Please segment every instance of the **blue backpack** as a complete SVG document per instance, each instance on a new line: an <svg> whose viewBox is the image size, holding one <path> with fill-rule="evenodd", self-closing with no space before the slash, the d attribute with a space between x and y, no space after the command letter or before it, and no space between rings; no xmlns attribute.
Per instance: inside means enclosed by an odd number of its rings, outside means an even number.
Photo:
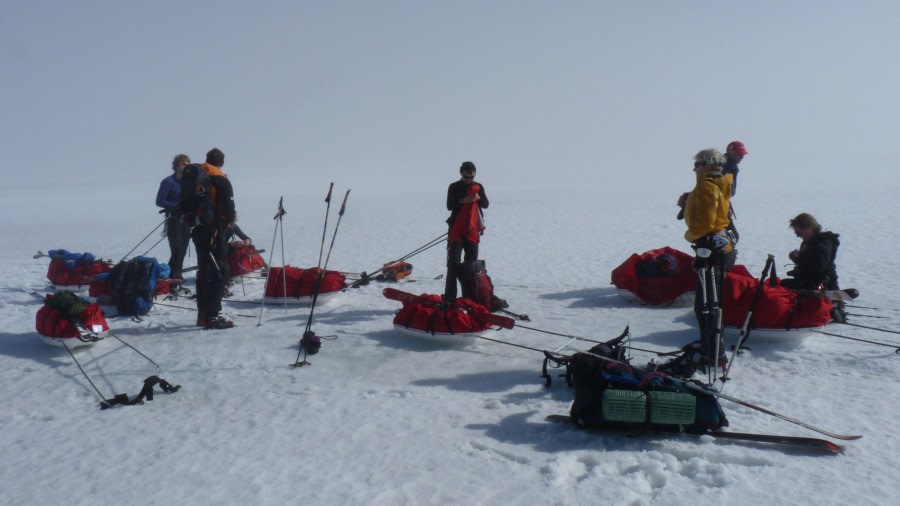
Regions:
<svg viewBox="0 0 900 506"><path fill-rule="evenodd" d="M109 276L116 305L120 315L127 315L135 317L146 315L153 306L153 302L156 292L157 278L159 277L160 269L158 261L152 257L139 256L127 261L123 261L118 264L110 271Z"/></svg>

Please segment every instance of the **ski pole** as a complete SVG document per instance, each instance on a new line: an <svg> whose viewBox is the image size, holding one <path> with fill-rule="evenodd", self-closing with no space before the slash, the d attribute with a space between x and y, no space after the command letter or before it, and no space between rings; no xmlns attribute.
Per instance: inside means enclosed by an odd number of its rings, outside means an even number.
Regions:
<svg viewBox="0 0 900 506"><path fill-rule="evenodd" d="M283 234L282 218L287 213L283 207L283 195L279 200L276 214L273 219L275 220L275 230L273 235L272 246L270 249L270 256L268 265L271 266L274 254L274 249L276 238L278 237L279 229L282 229L282 270L286 267L284 263ZM261 321L264 305L265 307L265 296L270 278L270 269L267 269L266 282L265 280L263 296L261 301L259 317L257 326L261 326ZM286 294L286 279L284 293ZM286 308L286 300L285 302L285 310Z"/></svg>
<svg viewBox="0 0 900 506"><path fill-rule="evenodd" d="M351 190L347 190L338 214L338 219L334 229L330 247L313 288L310 310L304 333L303 334L295 363L291 364L292 368L310 364L306 360L305 354L302 362L300 359L301 352L308 353L308 344L310 339L316 337L311 330L312 321L321 283L324 278L339 227L346 208L346 204Z"/></svg>
<svg viewBox="0 0 900 506"><path fill-rule="evenodd" d="M160 239L155 243L145 252L140 256L146 256L168 236L164 233Z"/></svg>
<svg viewBox="0 0 900 506"><path fill-rule="evenodd" d="M866 309L882 311L900 311L900 309L896 308L883 308L867 306L852 304L845 303L845 307L862 309ZM33 258L39 258L39 255L37 255ZM41 254L40 250L38 253Z"/></svg>
<svg viewBox="0 0 900 506"><path fill-rule="evenodd" d="M851 313L847 312L846 315L867 318L884 319L888 319L890 318L886 316L872 315L855 313Z"/></svg>
<svg viewBox="0 0 900 506"><path fill-rule="evenodd" d="M900 334L900 331L891 330L887 329L862 325L858 324L848 323L845 322L844 325L846 325L865 329L878 331L883 332L896 334Z"/></svg>
<svg viewBox="0 0 900 506"><path fill-rule="evenodd" d="M370 276L376 275L391 265L406 260L439 244L449 233L445 233L408 253L397 260L389 261L380 268L370 273L362 273L361 279L355 281L348 286L348 288L356 288L368 280Z"/></svg>
<svg viewBox="0 0 900 506"><path fill-rule="evenodd" d="M711 304L715 314L714 322L715 326L712 333L714 340L714 352L712 362L712 382L714 383L718 380L719 360L720 347L723 336L722 311L719 298L716 274L717 270L715 264L710 267L711 271L710 279L711 291ZM725 273L723 271L721 274L723 281Z"/></svg>
<svg viewBox="0 0 900 506"><path fill-rule="evenodd" d="M726 380L740 348L749 336L751 329L750 325L753 313L760 297L768 275L771 273L775 263L774 255L768 254L760 279L755 291L747 314L739 334L739 338L731 357L727 363L722 379Z"/></svg>
<svg viewBox="0 0 900 506"><path fill-rule="evenodd" d="M813 331L817 333L834 337L867 343L882 346L893 348L895 349L895 353L900 353L900 345L879 342L856 338L833 333L822 331Z"/></svg>
<svg viewBox="0 0 900 506"><path fill-rule="evenodd" d="M119 262L124 261L136 249L148 238L158 229L165 224L166 220L167 219L163 219L159 224L138 243L125 255L122 258Z"/></svg>
<svg viewBox="0 0 900 506"><path fill-rule="evenodd" d="M321 267L322 257L327 227L328 218L329 216L332 193L334 183L331 181L329 188L325 201L326 203L326 211L325 220L324 224L323 229L322 239L320 243L320 252L317 264L317 267Z"/></svg>
<svg viewBox="0 0 900 506"><path fill-rule="evenodd" d="M606 342L591 339L578 336L554 332L527 326L516 323L515 327L556 336L568 338L598 344L606 344ZM681 350L676 350L676 352L665 352L641 348L630 345L625 345L628 349L656 354L658 356L665 356L676 353ZM629 328L626 327L624 334L629 334Z"/></svg>

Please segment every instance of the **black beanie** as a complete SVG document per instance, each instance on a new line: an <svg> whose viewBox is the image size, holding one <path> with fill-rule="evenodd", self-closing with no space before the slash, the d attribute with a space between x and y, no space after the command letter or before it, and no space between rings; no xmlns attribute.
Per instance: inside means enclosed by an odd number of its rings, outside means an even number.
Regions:
<svg viewBox="0 0 900 506"><path fill-rule="evenodd" d="M460 173L467 172L477 172L477 170L473 162L469 161L466 161L461 164L460 169Z"/></svg>

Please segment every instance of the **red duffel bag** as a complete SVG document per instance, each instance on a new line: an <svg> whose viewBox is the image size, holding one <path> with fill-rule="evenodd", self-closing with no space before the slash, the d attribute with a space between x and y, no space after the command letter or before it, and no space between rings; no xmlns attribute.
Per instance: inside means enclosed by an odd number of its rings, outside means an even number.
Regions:
<svg viewBox="0 0 900 506"><path fill-rule="evenodd" d="M319 268L302 269L288 265L284 267L269 267L268 272L265 296L272 298L286 297L295 298L311 296L318 276L324 271ZM347 287L345 276L335 271L325 271L317 293L322 294L341 290Z"/></svg>
<svg viewBox="0 0 900 506"><path fill-rule="evenodd" d="M772 286L767 280L763 287L752 316L753 328L762 329L783 329L821 327L830 321L831 300L813 295L801 295L778 284ZM723 322L726 326L741 327L750 308L759 280L751 275L744 265L737 265L727 273L722 294Z"/></svg>

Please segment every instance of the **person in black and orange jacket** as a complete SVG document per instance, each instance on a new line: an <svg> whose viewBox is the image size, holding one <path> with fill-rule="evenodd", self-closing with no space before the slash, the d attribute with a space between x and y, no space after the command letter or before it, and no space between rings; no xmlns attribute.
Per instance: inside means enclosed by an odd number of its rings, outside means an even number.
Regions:
<svg viewBox="0 0 900 506"><path fill-rule="evenodd" d="M213 212L212 222L208 224L198 224L193 228L192 237L197 254L196 296L198 313L197 325L209 329L221 329L234 327L233 323L220 315L221 305L228 279L228 244L236 218L233 189L227 175L220 169L224 164L224 153L216 147L206 154L206 162L203 166L209 176L210 184L209 196Z"/></svg>

